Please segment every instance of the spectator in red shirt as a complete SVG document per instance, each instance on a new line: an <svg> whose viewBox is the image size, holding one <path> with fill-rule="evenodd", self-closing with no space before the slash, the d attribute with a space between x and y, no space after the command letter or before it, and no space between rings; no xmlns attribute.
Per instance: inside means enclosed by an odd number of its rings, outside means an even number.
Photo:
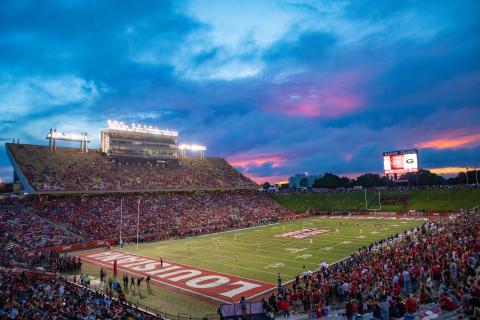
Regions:
<svg viewBox="0 0 480 320"><path fill-rule="evenodd" d="M450 311L454 310L458 307L457 306L454 302L448 295L447 293L443 293L440 298L440 305L442 308L443 309Z"/></svg>
<svg viewBox="0 0 480 320"><path fill-rule="evenodd" d="M418 309L417 304L417 300L411 295L410 294L406 301L405 305L405 309L407 313L412 314L414 314Z"/></svg>

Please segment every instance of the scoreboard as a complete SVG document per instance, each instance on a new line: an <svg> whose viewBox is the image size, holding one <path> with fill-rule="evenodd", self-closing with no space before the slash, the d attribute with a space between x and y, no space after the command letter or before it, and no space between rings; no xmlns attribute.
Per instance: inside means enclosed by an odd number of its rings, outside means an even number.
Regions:
<svg viewBox="0 0 480 320"><path fill-rule="evenodd" d="M419 168L418 161L418 153L417 149L411 149L409 150L403 150L387 152L383 152L384 168L384 173L388 175L389 174L402 174L407 173L418 172Z"/></svg>

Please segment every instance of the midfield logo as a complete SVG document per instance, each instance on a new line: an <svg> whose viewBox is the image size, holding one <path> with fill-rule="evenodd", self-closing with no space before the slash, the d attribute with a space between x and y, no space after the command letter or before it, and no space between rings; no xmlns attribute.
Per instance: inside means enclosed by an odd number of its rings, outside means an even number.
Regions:
<svg viewBox="0 0 480 320"><path fill-rule="evenodd" d="M277 235L275 235L275 237L279 237L295 239L303 239L322 234L329 232L331 230L325 230L313 228L303 228L305 229L285 233Z"/></svg>

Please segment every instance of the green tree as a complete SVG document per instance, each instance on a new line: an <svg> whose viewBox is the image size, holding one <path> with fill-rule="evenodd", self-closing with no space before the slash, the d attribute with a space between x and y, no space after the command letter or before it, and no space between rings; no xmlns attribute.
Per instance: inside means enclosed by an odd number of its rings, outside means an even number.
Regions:
<svg viewBox="0 0 480 320"><path fill-rule="evenodd" d="M408 173L402 176L401 177L402 180L407 180L409 185L413 186L417 185L419 186L423 186L440 185L445 183L445 179L442 177L428 170L422 169L415 173Z"/></svg>
<svg viewBox="0 0 480 320"><path fill-rule="evenodd" d="M332 173L327 173L321 177L316 179L314 183L314 187L317 188L323 188L334 189L344 187L342 188L349 187L350 185L350 181L351 180L346 177L340 177Z"/></svg>
<svg viewBox="0 0 480 320"><path fill-rule="evenodd" d="M381 178L379 174L367 173L366 173L356 178L358 179L355 180L355 184L358 185L368 188L374 187L383 186L385 181Z"/></svg>
<svg viewBox="0 0 480 320"><path fill-rule="evenodd" d="M453 178L450 178L445 182L450 185L465 184L467 183L467 173L463 172L460 172L457 176ZM480 171L476 172L476 170L469 170L468 173L468 183L471 184L475 184L477 180L477 176L480 180Z"/></svg>

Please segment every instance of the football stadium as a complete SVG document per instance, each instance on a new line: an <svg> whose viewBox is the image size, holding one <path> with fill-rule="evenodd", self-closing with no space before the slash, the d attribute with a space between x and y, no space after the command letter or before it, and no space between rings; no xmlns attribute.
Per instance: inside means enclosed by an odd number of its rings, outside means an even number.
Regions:
<svg viewBox="0 0 480 320"><path fill-rule="evenodd" d="M2 204L2 265L16 268L16 272L2 272L3 280L17 282L33 281L36 289L41 291L50 286L61 286L64 295L86 295L90 304L107 303L116 305L102 316L124 313L137 318L198 319L234 318L240 316L267 318L315 313L317 317L346 315L355 303L362 305L362 313L376 314L387 296L404 297L407 312L452 316L448 291L440 289L447 284L454 288L475 278L475 265L480 244L477 237L479 218L478 189L451 189L445 205L445 190L384 190L382 211L374 201L382 195L375 190L309 193L268 193L221 158L206 156L206 146L179 143L179 133L138 125L129 126L117 121L108 121L107 127L101 131L101 149L89 148L90 138L87 134L61 133L52 128L47 135L48 145L21 144L17 141L6 144L7 154L14 169L14 185L16 196L4 197ZM54 296L49 308L61 308ZM80 145L71 147L59 146L66 141ZM22 288L11 288L21 293Z"/></svg>
<svg viewBox="0 0 480 320"><path fill-rule="evenodd" d="M365 0L0 0L0 320L458 320L480 320L480 0L437 1L433 0L385 1Z"/></svg>

